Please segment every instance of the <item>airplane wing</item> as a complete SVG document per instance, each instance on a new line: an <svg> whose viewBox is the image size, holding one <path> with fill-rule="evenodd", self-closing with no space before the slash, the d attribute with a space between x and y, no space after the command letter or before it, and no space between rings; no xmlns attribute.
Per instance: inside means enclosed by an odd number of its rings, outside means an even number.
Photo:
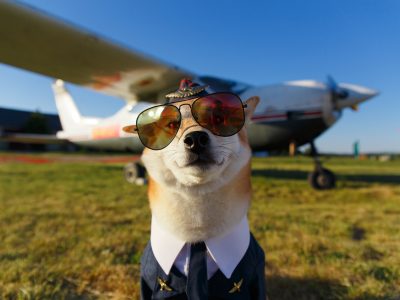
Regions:
<svg viewBox="0 0 400 300"><path fill-rule="evenodd" d="M109 41L89 32L59 21L31 7L14 2L3 0L0 4L0 62L80 85L114 96L120 97L128 101L144 100L155 103L160 95L175 89L182 77L193 77L192 73L178 68Z"/></svg>

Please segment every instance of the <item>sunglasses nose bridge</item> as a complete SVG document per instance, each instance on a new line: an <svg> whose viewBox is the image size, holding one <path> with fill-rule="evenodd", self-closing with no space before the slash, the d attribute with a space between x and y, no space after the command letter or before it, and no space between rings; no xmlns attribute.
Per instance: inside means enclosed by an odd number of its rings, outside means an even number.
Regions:
<svg viewBox="0 0 400 300"><path fill-rule="evenodd" d="M187 103L181 105L178 107L178 111L179 110L182 117L183 118L188 118L192 117L191 109L191 105Z"/></svg>
<svg viewBox="0 0 400 300"><path fill-rule="evenodd" d="M179 111L181 116L181 123L180 130L185 131L186 128L194 126L199 125L195 119L192 113L192 106L188 103L187 103L180 105L178 108Z"/></svg>

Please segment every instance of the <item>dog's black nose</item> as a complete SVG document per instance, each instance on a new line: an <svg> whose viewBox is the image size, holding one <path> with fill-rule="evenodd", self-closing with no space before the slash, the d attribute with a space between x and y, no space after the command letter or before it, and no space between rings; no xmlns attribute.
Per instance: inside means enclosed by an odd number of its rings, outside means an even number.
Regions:
<svg viewBox="0 0 400 300"><path fill-rule="evenodd" d="M209 143L209 137L207 133L203 131L194 131L189 133L185 136L184 141L185 148L193 152L198 154L205 150Z"/></svg>

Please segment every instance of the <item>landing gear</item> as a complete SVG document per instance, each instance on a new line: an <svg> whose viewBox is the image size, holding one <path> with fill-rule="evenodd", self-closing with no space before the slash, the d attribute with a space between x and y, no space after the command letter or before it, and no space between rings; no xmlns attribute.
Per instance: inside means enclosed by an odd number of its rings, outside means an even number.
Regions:
<svg viewBox="0 0 400 300"><path fill-rule="evenodd" d="M146 171L144 167L141 163L137 162L133 162L125 165L124 170L124 176L127 182L132 183L130 184L142 185L146 184L145 171Z"/></svg>
<svg viewBox="0 0 400 300"><path fill-rule="evenodd" d="M315 167L314 171L309 174L308 177L309 184L315 189L320 190L324 190L331 189L335 188L336 184L336 179L334 173L329 170L325 168L324 169L321 162L319 159L318 153L316 148L313 142L311 144L311 154L314 160L315 166Z"/></svg>
<svg viewBox="0 0 400 300"><path fill-rule="evenodd" d="M308 179L309 183L314 189L321 190L331 189L335 188L336 183L336 179L334 173L327 169L323 168L320 166L316 166L314 171L310 173L309 172Z"/></svg>

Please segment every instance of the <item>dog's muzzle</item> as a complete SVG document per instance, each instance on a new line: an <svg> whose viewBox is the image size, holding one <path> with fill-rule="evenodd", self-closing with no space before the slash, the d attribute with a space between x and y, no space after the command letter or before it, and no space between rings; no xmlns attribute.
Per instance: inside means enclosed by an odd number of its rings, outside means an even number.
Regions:
<svg viewBox="0 0 400 300"><path fill-rule="evenodd" d="M210 139L208 134L206 132L202 131L194 131L187 134L184 139L184 144L185 148L191 152L192 152L199 155L203 153L206 150L210 143Z"/></svg>

